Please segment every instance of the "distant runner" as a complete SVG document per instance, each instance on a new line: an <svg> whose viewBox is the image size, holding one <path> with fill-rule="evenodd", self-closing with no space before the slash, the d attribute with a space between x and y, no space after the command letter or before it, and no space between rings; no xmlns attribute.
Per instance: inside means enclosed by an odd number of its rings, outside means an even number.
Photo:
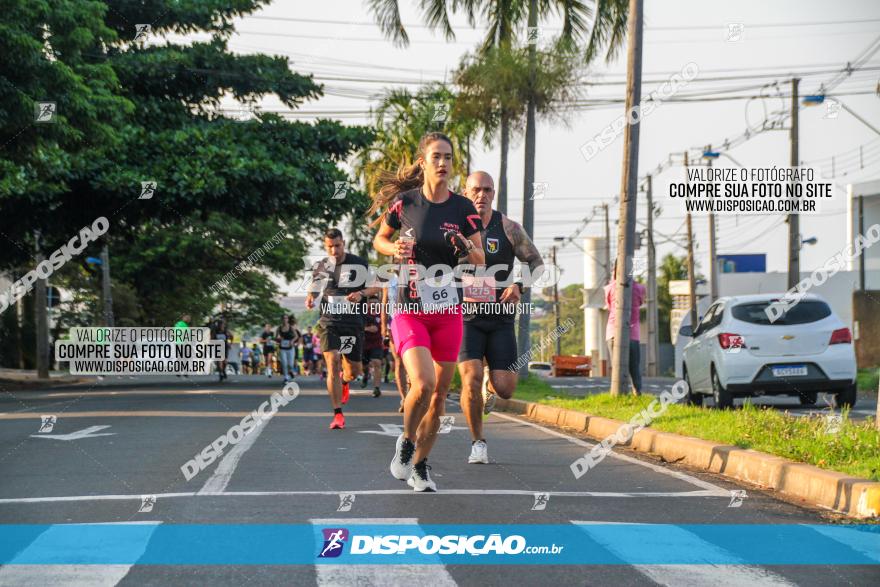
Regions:
<svg viewBox="0 0 880 587"><path fill-rule="evenodd" d="M359 279L367 276L369 268L367 263L363 258L345 251L343 235L338 229L331 228L324 234L324 246L328 256L317 263L313 270L312 287L306 299L306 309L312 309L318 296L322 298L319 305L320 315L318 326L320 344L328 373L327 387L334 413L330 429L342 429L345 425L342 407L349 400L349 383L362 374L363 330L362 304L369 295L379 292L378 288L367 288ZM359 267L363 271L358 275Z"/></svg>
<svg viewBox="0 0 880 587"><path fill-rule="evenodd" d="M272 357L275 352L275 336L271 324L266 323L263 331L260 336L261 343L263 344L263 355L265 358L266 369L265 367L265 374L271 379L273 371L272 364Z"/></svg>

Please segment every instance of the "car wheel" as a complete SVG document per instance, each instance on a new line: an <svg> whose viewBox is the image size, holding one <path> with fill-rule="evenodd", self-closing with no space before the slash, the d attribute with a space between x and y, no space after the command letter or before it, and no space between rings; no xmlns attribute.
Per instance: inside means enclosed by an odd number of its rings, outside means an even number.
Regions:
<svg viewBox="0 0 880 587"><path fill-rule="evenodd" d="M798 392L800 404L804 406L811 406L817 403L818 396L818 392Z"/></svg>
<svg viewBox="0 0 880 587"><path fill-rule="evenodd" d="M690 382L688 373L686 367L684 370L684 380L688 387L688 390L686 398L686 404L694 406L702 406L704 396L701 394L694 391L692 387Z"/></svg>
<svg viewBox="0 0 880 587"><path fill-rule="evenodd" d="M722 386L717 373L713 367L712 372L712 385L713 395L715 402L715 407L718 409L728 409L733 407L733 398L729 391Z"/></svg>
<svg viewBox="0 0 880 587"><path fill-rule="evenodd" d="M857 385L854 383L844 390L837 393L836 398L837 407L841 408L845 407L850 408L855 406L857 398Z"/></svg>

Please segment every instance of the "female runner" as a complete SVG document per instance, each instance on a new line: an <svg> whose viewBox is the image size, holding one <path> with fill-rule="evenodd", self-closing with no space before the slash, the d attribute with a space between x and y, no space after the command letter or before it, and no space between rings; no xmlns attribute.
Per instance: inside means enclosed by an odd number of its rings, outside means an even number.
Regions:
<svg viewBox="0 0 880 587"><path fill-rule="evenodd" d="M415 164L399 169L396 175L389 175L374 199L369 215L385 210L380 227L373 241L374 247L380 254L401 258L401 274L396 303L400 304L391 326L398 354L402 357L410 382L410 390L404 401L404 432L398 439L390 470L395 478L407 481L415 491L436 491L436 485L430 478L427 459L439 429L446 395L453 376L463 330L460 291L449 275L438 283L433 280L416 279L413 266L420 265L427 268L441 264L444 274L450 274L461 259L476 266L485 264L480 234L482 224L474 206L468 199L449 190L447 182L453 163L452 140L440 133L429 133L420 140ZM393 242L392 237L398 230L399 238Z"/></svg>

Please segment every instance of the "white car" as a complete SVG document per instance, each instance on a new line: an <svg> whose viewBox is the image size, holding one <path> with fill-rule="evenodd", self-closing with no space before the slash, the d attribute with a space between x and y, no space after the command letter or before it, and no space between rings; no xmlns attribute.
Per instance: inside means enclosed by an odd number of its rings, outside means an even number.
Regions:
<svg viewBox="0 0 880 587"><path fill-rule="evenodd" d="M856 363L851 332L820 296L807 294L776 321L770 322L765 310L772 302L780 300L784 294L763 294L719 298L707 310L692 334L689 326L682 328L681 334L692 337L683 351L683 376L690 388L688 403L701 406L705 395L712 395L718 408L732 407L734 398L763 395L787 395L799 397L802 406L816 404L818 392L836 393L837 406L853 406L856 401Z"/></svg>

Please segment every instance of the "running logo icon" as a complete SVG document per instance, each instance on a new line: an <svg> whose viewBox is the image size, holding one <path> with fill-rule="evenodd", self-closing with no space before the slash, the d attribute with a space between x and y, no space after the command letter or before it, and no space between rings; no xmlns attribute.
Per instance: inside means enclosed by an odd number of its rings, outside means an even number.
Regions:
<svg viewBox="0 0 880 587"><path fill-rule="evenodd" d="M338 512L346 512L351 511L355 498L355 494L340 494L340 503L337 509Z"/></svg>
<svg viewBox="0 0 880 587"><path fill-rule="evenodd" d="M350 182L346 181L335 181L334 184L335 187L334 192L332 199L344 199L348 192L350 186Z"/></svg>
<svg viewBox="0 0 880 587"><path fill-rule="evenodd" d="M349 354L353 350L356 337L354 336L340 336L340 347L339 352L344 355Z"/></svg>
<svg viewBox="0 0 880 587"><path fill-rule="evenodd" d="M35 122L40 123L45 123L54 122L55 115L57 111L57 106L56 102L39 102L35 104Z"/></svg>
<svg viewBox="0 0 880 587"><path fill-rule="evenodd" d="M345 542L348 540L349 534L348 530L343 528L328 528L322 529L324 538L323 547L317 558L334 558L339 557L342 553Z"/></svg>
<svg viewBox="0 0 880 587"><path fill-rule="evenodd" d="M535 501L531 509L534 511L541 511L545 510L548 503L550 497L548 493L536 493L534 496Z"/></svg>
<svg viewBox="0 0 880 587"><path fill-rule="evenodd" d="M40 428L38 429L38 433L51 433L58 418L54 415L42 415Z"/></svg>
<svg viewBox="0 0 880 587"><path fill-rule="evenodd" d="M152 199L153 196L157 187L157 181L141 181L141 193L138 199Z"/></svg>
<svg viewBox="0 0 880 587"><path fill-rule="evenodd" d="M144 41L147 35L149 35L151 31L151 24L135 24L136 34L133 41Z"/></svg>
<svg viewBox="0 0 880 587"><path fill-rule="evenodd" d="M744 499L747 498L747 494L746 490L731 490L731 500L727 508L735 507L736 508L741 507Z"/></svg>
<svg viewBox="0 0 880 587"><path fill-rule="evenodd" d="M142 495L142 503L138 511L140 513L147 513L152 511L154 506L156 502L156 495Z"/></svg>

